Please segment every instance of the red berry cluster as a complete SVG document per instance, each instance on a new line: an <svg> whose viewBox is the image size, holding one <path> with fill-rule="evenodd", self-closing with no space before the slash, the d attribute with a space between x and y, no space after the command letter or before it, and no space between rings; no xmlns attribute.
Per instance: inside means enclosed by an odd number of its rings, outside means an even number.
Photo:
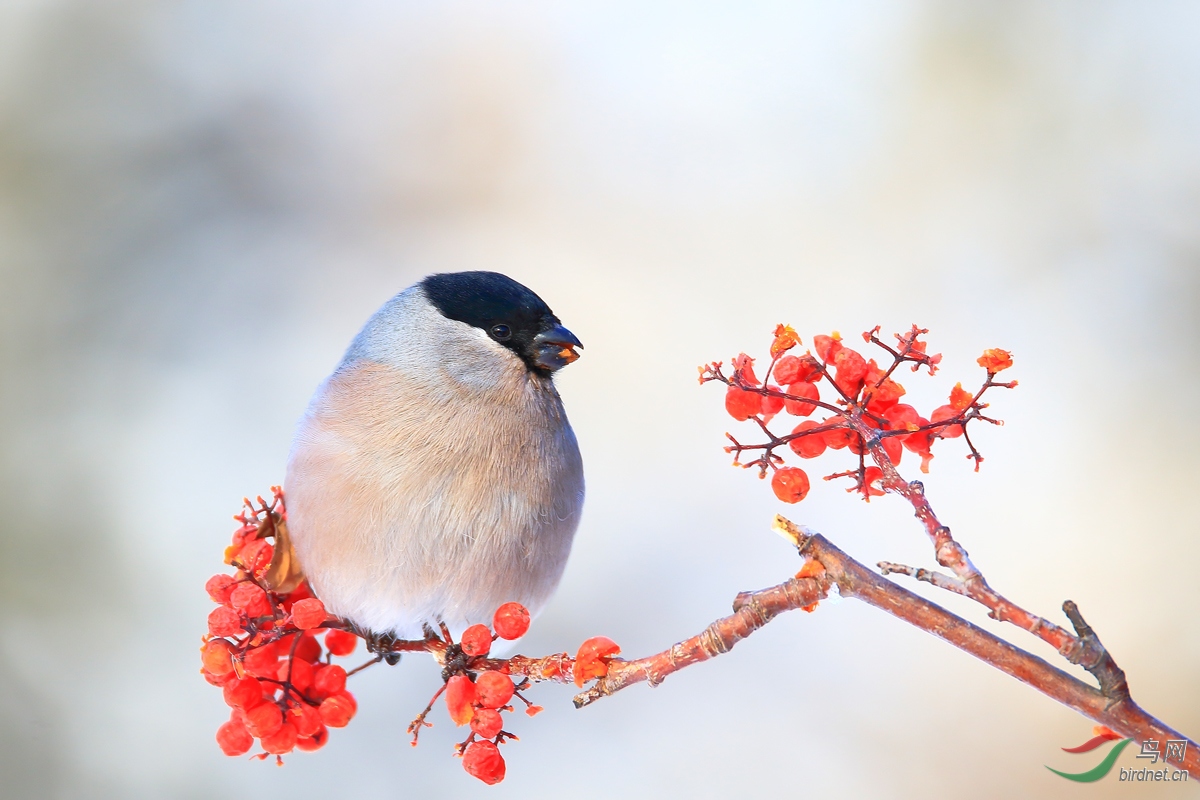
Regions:
<svg viewBox="0 0 1200 800"><path fill-rule="evenodd" d="M225 554L225 561L237 570L233 575L219 573L208 580L205 588L212 600L220 605L208 615L208 631L201 650L203 676L212 684L221 687L232 716L217 731L216 741L224 753L231 756L247 754L257 738L264 752L258 757L322 748L328 739L328 728L345 727L358 709L355 699L345 688L347 673L342 666L330 663L332 655L348 655L356 648L358 636L335 627L339 624L312 595L306 582L283 594L272 590L267 574L273 562L278 536L287 516L279 488L270 506L258 497L258 508L246 500L247 509L236 518L242 523Z"/></svg>
<svg viewBox="0 0 1200 800"><path fill-rule="evenodd" d="M800 467L788 466L777 450L786 448L801 459L817 458L828 449L846 449L859 457L859 468L825 477L853 477L864 499L883 494L884 468L899 465L905 449L921 457L921 472L928 472L934 441L965 436L967 423L976 419L1001 424L981 414L988 405L979 399L990 387L1012 388L1018 384L994 381L996 374L1013 365L1010 353L999 349L988 349L977 362L988 372L981 389L971 394L959 383L951 390L948 402L923 416L914 406L900 402L907 390L892 377L901 363L911 363L914 372L923 366L934 375L942 356L926 354L926 342L918 338L928 332L915 326L905 335L896 334L897 346L889 346L878 338L879 327L863 334L863 339L887 354L884 367L847 346L838 333L813 337L813 349L800 356L788 353L803 342L790 326L778 325L770 350L771 361L761 382L754 371L754 359L743 353L732 360L733 374L725 377L720 361L700 368L700 382L718 381L726 384L725 409L737 421L753 420L770 441L745 446L729 434L732 445L725 450L735 454L735 465L759 468L761 477L772 471L772 490L781 501L793 503L803 500L811 488L808 474ZM768 426L780 412L797 417L808 417L819 409L826 414L822 420L804 419L787 434L775 435ZM977 469L983 459L967 436L966 440ZM743 452L762 451L758 458L743 464L738 460ZM876 465L865 464L868 454Z"/></svg>
<svg viewBox="0 0 1200 800"><path fill-rule="evenodd" d="M534 680L575 681L576 685L604 676L620 648L606 636L585 640L574 660L564 653L535 659L518 656L508 659L488 658L495 639L518 640L530 629L530 613L522 604L510 601L496 610L490 627L479 623L466 628L457 644L443 624L440 635L429 629L424 639L412 641L368 638L376 658L349 672L331 660L354 652L359 638L345 621L332 617L304 582L288 540L283 493L276 487L269 506L261 497L235 518L241 523L225 553L225 562L235 568L234 574L218 574L209 579L205 588L218 607L208 615L208 631L201 649L203 676L212 684L221 687L232 716L217 730L217 743L228 756L249 753L257 738L264 752L254 757L282 756L295 750L317 750L328 741L328 729L346 726L358 708L354 697L345 689L347 676L382 660L389 652L422 651L431 653L443 667L443 684L425 709L408 728L414 744L436 702L444 692L449 717L459 726L470 725L470 735L456 747L465 771L489 785L504 779L506 764L498 746L516 737L503 729L505 712L513 711L512 698L521 700L529 717L542 711L521 693Z"/></svg>
<svg viewBox="0 0 1200 800"><path fill-rule="evenodd" d="M503 605L495 612L491 629L481 624L472 625L464 631L457 646L452 645L447 652L447 680L442 689L450 718L457 726L470 725L470 735L456 748L468 773L489 785L500 782L505 776L506 765L498 747L508 739L516 737L504 730L502 714L513 709L509 702L515 695L525 703L527 714L531 716L543 710L520 696L519 689L525 687L526 681L518 686L509 675L504 661L489 661L487 657L496 638L514 640L524 635L530 626L530 614L522 604L511 602ZM415 745L417 735L429 708L410 727Z"/></svg>

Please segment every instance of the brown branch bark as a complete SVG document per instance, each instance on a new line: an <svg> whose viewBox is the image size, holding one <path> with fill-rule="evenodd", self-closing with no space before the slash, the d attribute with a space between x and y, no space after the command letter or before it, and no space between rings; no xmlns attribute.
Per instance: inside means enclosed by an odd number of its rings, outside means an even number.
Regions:
<svg viewBox="0 0 1200 800"><path fill-rule="evenodd" d="M614 659L606 676L574 699L579 708L644 680L653 687L680 669L721 654L783 612L807 606L827 596L833 584L842 596L857 598L938 637L1093 720L1138 743L1148 740L1187 740L1183 758L1169 761L1200 780L1200 745L1141 709L1132 699L1119 670L1103 647L1101 689L1095 688L871 571L818 534L811 534L779 516L776 528L794 542L801 554L821 562L827 572L820 578L794 578L769 589L739 594L734 603L734 613L711 624L705 631L657 654L632 661ZM1096 637L1071 603L1068 613L1083 640Z"/></svg>

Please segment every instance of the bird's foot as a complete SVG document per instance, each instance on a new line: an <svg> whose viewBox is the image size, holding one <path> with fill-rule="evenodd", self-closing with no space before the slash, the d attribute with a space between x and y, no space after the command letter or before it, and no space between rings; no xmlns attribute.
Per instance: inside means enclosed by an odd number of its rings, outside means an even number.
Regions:
<svg viewBox="0 0 1200 800"><path fill-rule="evenodd" d="M377 633L352 624L355 633L365 640L367 651L375 655L391 666L399 664L402 654L392 649L393 644L397 641L394 635L387 633Z"/></svg>

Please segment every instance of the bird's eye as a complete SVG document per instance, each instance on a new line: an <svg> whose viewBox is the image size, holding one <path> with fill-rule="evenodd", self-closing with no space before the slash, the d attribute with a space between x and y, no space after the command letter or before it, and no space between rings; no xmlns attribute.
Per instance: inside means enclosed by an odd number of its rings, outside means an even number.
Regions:
<svg viewBox="0 0 1200 800"><path fill-rule="evenodd" d="M499 341L505 341L511 338L512 333L509 326L503 324L499 324L491 327L491 333L494 338Z"/></svg>

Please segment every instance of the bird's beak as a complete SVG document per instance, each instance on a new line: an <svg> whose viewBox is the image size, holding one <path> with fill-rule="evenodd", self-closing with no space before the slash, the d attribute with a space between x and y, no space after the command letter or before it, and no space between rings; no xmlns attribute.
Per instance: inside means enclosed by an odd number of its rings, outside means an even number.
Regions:
<svg viewBox="0 0 1200 800"><path fill-rule="evenodd" d="M578 359L581 355L573 348L584 347L574 334L561 325L557 325L536 335L533 340L536 355L534 360L539 366L552 371L556 371Z"/></svg>

